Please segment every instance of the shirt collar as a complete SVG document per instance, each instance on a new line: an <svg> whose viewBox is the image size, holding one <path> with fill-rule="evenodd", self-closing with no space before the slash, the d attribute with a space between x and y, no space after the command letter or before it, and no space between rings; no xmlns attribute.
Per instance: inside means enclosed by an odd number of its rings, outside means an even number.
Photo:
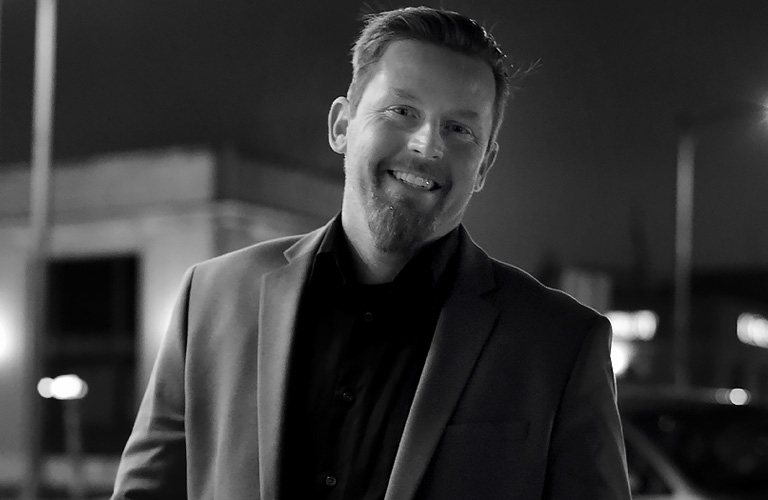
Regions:
<svg viewBox="0 0 768 500"><path fill-rule="evenodd" d="M439 239L426 245L405 265L392 282L396 286L400 283L418 283L432 288L443 287L446 281L450 281L455 267L455 256L458 250L460 235L458 226ZM351 251L341 223L341 215L337 214L332 221L321 242L315 260L315 266L330 264L343 285L354 282L353 274Z"/></svg>

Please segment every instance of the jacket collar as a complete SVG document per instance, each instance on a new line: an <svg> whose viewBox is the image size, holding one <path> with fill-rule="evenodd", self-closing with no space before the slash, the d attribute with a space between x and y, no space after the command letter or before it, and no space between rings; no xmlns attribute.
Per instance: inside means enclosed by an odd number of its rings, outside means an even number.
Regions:
<svg viewBox="0 0 768 500"><path fill-rule="evenodd" d="M459 270L452 291L444 304L406 423L394 464L385 500L401 500L414 498L441 437L492 329L499 311L486 297L495 285L491 260L472 240L464 228L460 227L461 234Z"/></svg>

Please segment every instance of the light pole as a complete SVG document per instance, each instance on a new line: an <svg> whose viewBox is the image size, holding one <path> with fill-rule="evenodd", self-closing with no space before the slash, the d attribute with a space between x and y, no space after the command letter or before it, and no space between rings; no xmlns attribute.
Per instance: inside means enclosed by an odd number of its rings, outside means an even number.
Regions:
<svg viewBox="0 0 768 500"><path fill-rule="evenodd" d="M31 180L30 233L26 280L26 326L24 392L26 399L23 438L25 453L21 499L38 500L42 465L42 406L34 390L41 374L43 351L42 341L45 337L47 262L50 234L50 201L51 155L55 69L56 25L57 0L37 0L33 113L33 124Z"/></svg>
<svg viewBox="0 0 768 500"><path fill-rule="evenodd" d="M690 334L691 312L691 277L693 250L694 198L695 153L698 132L713 124L727 121L747 119L768 119L768 105L743 102L737 104L719 108L704 114L678 117L677 126L678 133L677 148L675 240L674 281L674 315L673 368L674 384L677 389L683 390L690 386Z"/></svg>
<svg viewBox="0 0 768 500"><path fill-rule="evenodd" d="M83 469L82 422L80 400L88 394L88 384L73 373L59 376L53 379L47 377L40 380L37 385L38 393L44 398L54 398L63 402L64 409L65 448L69 458L71 473L69 484L71 500L84 500L86 496L86 483Z"/></svg>

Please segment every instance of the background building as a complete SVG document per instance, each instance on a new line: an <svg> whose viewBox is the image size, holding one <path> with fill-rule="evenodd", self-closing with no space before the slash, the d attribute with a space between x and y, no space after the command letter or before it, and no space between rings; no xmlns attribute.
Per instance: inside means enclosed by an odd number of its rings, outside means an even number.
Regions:
<svg viewBox="0 0 768 500"><path fill-rule="evenodd" d="M341 158L328 148L325 121L331 100L346 92L350 77L349 46L366 11L421 3L459 10L489 25L516 67L538 66L515 93L500 135L500 154L483 191L472 200L465 222L474 239L492 255L544 277L602 311L614 308L652 309L659 317L655 339L636 342L634 376L650 382L669 380L672 328L670 283L674 258L675 166L679 119L744 102L759 103L768 96L768 3L763 0L585 0L581 1L429 0L390 2L335 1L169 0L71 0L59 2L54 124L55 209L50 274L46 362L52 373L78 366L93 388L85 402L86 447L113 447L123 436L145 382L184 270L194 262L255 242L316 227L339 210L342 179ZM25 423L18 402L23 361L25 265L28 251L29 169L34 52L35 1L0 0L0 402L0 484L18 474L19 430ZM768 138L758 124L739 120L716 123L700 132L696 160L693 262L695 270L715 270L720 277L760 272L768 266ZM749 296L694 296L691 367L695 382L764 387L766 349L739 341L736 321L742 311L764 316L765 294ZM59 407L46 401L49 450L60 449ZM93 476L109 477L92 461ZM558 277L552 270L573 271Z"/></svg>
<svg viewBox="0 0 768 500"><path fill-rule="evenodd" d="M54 219L47 291L49 305L44 346L44 375L52 377L73 372L89 383L90 391L82 401L84 451L90 458L85 467L94 482L111 480L116 460L128 436L161 339L165 331L184 271L196 262L267 239L304 232L323 224L339 210L342 186L338 182L238 157L233 150L167 149L98 156L56 168L54 195ZM23 365L25 264L27 252L28 169L22 165L0 171L0 384L0 486L12 484L20 478L24 398L31 396L21 392ZM65 448L61 401L44 401L44 450L49 457L46 474L53 482L66 480L69 470L60 457Z"/></svg>

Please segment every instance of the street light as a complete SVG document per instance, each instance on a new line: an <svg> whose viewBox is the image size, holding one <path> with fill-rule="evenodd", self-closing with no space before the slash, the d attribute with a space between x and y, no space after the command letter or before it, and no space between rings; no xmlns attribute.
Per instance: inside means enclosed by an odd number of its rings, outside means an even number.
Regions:
<svg viewBox="0 0 768 500"><path fill-rule="evenodd" d="M26 303L25 307L26 315L25 361L23 380L25 389L32 389L41 375L45 316L47 308L45 286L47 279L47 259L50 242L51 164L51 151L53 127L55 72L57 0L37 0L35 38L35 59L34 78L32 148L30 183L30 234L27 266ZM23 411L26 419L22 439L24 450L24 473L20 497L25 500L37 500L39 496L42 456L41 439L42 431L41 402L30 392L25 391L26 397Z"/></svg>
<svg viewBox="0 0 768 500"><path fill-rule="evenodd" d="M65 445L71 467L70 486L70 497L74 500L83 500L85 496L85 478L83 470L82 423L80 400L88 394L88 384L76 375L72 374L65 374L52 379L48 377L42 378L37 385L38 394L46 399L50 398L62 400L64 407Z"/></svg>
<svg viewBox="0 0 768 500"><path fill-rule="evenodd" d="M746 102L719 108L701 115L687 115L678 117L677 171L676 194L675 243L674 278L674 332L673 349L674 385L680 389L690 386L689 358L691 295L692 242L693 238L695 153L698 132L707 127L716 123L747 119L768 123L768 100L761 104Z"/></svg>

